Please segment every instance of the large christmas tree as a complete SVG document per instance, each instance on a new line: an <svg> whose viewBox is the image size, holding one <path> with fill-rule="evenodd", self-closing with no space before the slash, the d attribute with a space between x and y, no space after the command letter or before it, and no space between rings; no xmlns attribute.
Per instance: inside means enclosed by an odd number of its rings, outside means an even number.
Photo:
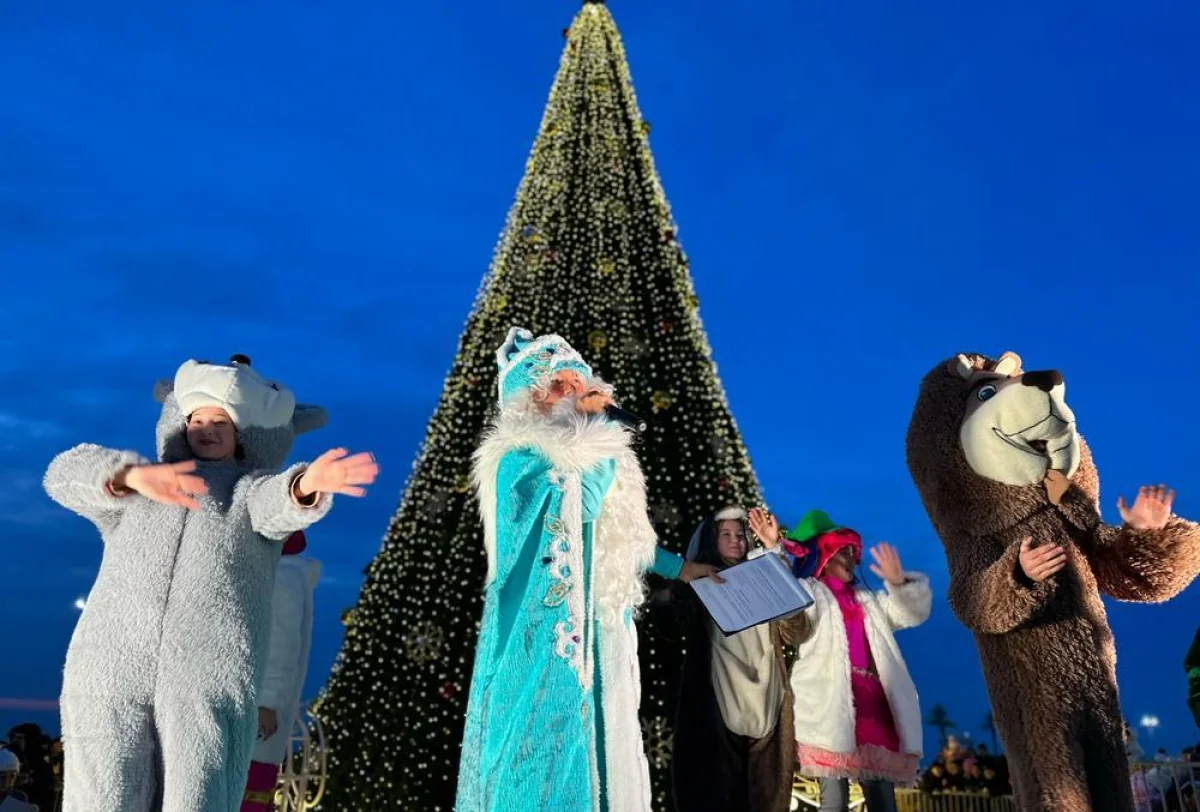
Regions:
<svg viewBox="0 0 1200 812"><path fill-rule="evenodd" d="M624 406L647 417L651 426L639 451L647 477L652 517L664 547L681 552L694 524L719 505L757 501L758 487L714 369L683 250L648 148L649 125L638 109L621 39L605 5L588 1L565 33L566 46L516 200L471 314L411 478L355 608L347 613L345 642L317 708L331 743L330 780L322 810L452 810L460 743L482 600L485 561L478 507L468 487L471 454L496 401L495 351L511 325L564 335L615 386ZM659 810L668 808L668 766L682 641L663 639L642 623L643 727Z"/></svg>

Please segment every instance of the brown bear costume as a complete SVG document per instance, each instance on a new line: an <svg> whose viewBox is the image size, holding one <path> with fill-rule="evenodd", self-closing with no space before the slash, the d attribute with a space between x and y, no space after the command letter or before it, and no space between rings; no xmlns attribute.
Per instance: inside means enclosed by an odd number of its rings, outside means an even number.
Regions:
<svg viewBox="0 0 1200 812"><path fill-rule="evenodd" d="M1020 358L1008 353L995 360L977 355L960 355L934 368L923 380L907 434L907 463L926 510L943 543L949 564L949 602L958 619L974 632L998 728L1007 750L1019 807L1024 811L1130 812L1133 802L1115 674L1115 650L1100 593L1122 601L1157 602L1172 598L1193 580L1200 565L1200 526L1171 516L1161 531L1104 525L1098 509L1098 475L1063 398L1063 377L1055 371L1022 373ZM1058 543L1066 553L1066 564L1058 573L1038 583L1026 577L1019 560L1022 541L1029 536L1034 546Z"/></svg>

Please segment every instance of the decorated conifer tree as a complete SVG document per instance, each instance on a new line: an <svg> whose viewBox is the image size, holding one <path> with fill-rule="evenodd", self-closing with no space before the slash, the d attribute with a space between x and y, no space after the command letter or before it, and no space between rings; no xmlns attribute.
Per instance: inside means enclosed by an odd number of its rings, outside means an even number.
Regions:
<svg viewBox="0 0 1200 812"><path fill-rule="evenodd" d="M345 613L345 641L316 709L330 740L330 778L322 810L452 810L458 760L486 568L479 509L469 486L471 455L496 404L495 351L512 325L564 335L615 388L622 403L651 423L638 452L647 478L649 507L662 545L681 553L694 525L720 505L757 501L759 489L717 377L700 319L686 259L647 145L650 126L638 109L620 36L605 5L587 1L565 34L566 46L516 199L471 313L419 456L378 556L369 567L357 606ZM642 726L654 782L656 809L668 808L668 770L682 641L662 639L643 622L640 647L643 676Z"/></svg>

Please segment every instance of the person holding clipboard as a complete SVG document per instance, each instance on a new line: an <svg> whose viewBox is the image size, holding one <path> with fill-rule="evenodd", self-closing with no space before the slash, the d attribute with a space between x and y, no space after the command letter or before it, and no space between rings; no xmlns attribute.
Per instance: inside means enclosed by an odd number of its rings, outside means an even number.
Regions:
<svg viewBox="0 0 1200 812"><path fill-rule="evenodd" d="M863 787L868 812L896 812L894 785L915 783L922 750L923 727L917 692L892 633L922 624L930 615L932 594L926 576L904 570L895 549L884 543L871 549L873 573L885 581L885 591L875 592L860 584L855 572L862 557L862 539L856 531L834 524L823 511L811 511L783 538L774 517L759 508L750 512L749 526L767 548L783 547L795 558L794 569L815 600L799 617L801 624L797 657L791 671L797 758L801 774L821 782L821 810L844 812L849 809L848 781L855 780Z"/></svg>
<svg viewBox="0 0 1200 812"><path fill-rule="evenodd" d="M762 549L751 550L745 508L728 507L705 519L693 534L684 561L694 565L708 565L721 573L689 584L677 581L668 586L669 598L660 616L686 636L686 654L682 670L672 761L672 779L676 812L785 812L790 808L795 752L791 694L782 646L793 644L801 625L798 615L767 621L728 634L707 610L709 594L735 590L736 584L722 577L768 552ZM714 613L733 628L718 608Z"/></svg>

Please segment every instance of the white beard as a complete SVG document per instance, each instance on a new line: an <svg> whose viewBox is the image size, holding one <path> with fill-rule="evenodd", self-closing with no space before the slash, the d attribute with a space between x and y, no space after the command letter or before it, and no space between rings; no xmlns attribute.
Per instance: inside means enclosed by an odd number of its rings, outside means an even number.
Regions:
<svg viewBox="0 0 1200 812"><path fill-rule="evenodd" d="M566 395L557 400L547 409L536 409L554 427L576 429L600 419L604 419L602 415L590 415L578 410L579 396L574 395ZM587 384L587 392L598 391L612 397L613 387L598 376L594 376ZM521 408L527 408L535 403L531 398L526 404L521 404Z"/></svg>
<svg viewBox="0 0 1200 812"><path fill-rule="evenodd" d="M585 415L578 410L578 398L573 396L559 398L544 414L547 420L554 425L563 427L577 425L581 419L587 419Z"/></svg>

